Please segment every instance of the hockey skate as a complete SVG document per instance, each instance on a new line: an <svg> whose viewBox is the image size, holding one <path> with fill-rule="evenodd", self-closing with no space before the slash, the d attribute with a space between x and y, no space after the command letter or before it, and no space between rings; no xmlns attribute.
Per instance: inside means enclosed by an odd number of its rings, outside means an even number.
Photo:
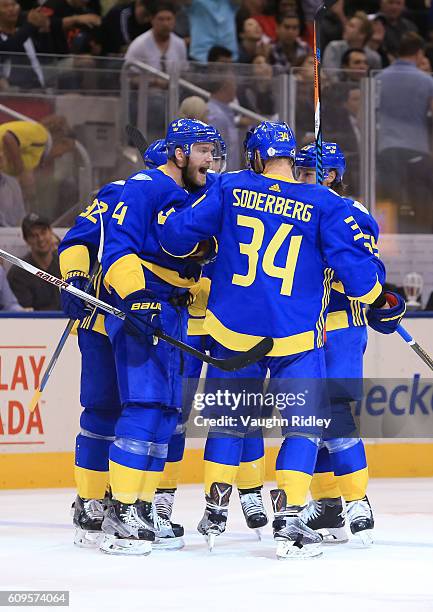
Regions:
<svg viewBox="0 0 433 612"><path fill-rule="evenodd" d="M258 539L261 540L261 533L260 529L268 524L268 518L263 504L262 493L261 494L262 487L257 487L255 488L239 490L239 496L244 516L248 527L251 529L255 530Z"/></svg>
<svg viewBox="0 0 433 612"><path fill-rule="evenodd" d="M102 530L104 534L102 541L100 545L100 550L108 554L129 555L146 555L150 554L155 537L153 524L149 522L147 518L151 510L151 503L139 501L132 504L127 504L113 499L105 515L102 525Z"/></svg>
<svg viewBox="0 0 433 612"><path fill-rule="evenodd" d="M184 548L184 539L183 541L184 529L181 524L172 523L170 519L174 500L174 490L161 490L155 494L154 501L150 509L149 515L147 517L148 521L152 523L155 531L155 540L152 546L155 549L167 549L174 550Z"/></svg>
<svg viewBox="0 0 433 612"><path fill-rule="evenodd" d="M345 516L342 498L324 498L319 500L311 500L301 513L301 518L308 527L321 534L323 538L323 543L328 544L347 543L348 537L345 526Z"/></svg>
<svg viewBox="0 0 433 612"><path fill-rule="evenodd" d="M210 490L210 494L206 496L206 506L204 514L197 528L200 533L205 536L210 551L212 551L215 543L216 536L220 535L225 531L227 519L229 501L232 490L232 486L226 483L212 483Z"/></svg>
<svg viewBox="0 0 433 612"><path fill-rule="evenodd" d="M373 538L374 520L372 510L367 495L365 497L359 500L355 500L350 502L346 502L346 513L350 528L352 534L357 536L363 545L367 547L373 545Z"/></svg>
<svg viewBox="0 0 433 612"><path fill-rule="evenodd" d="M80 547L89 548L98 546L102 536L101 526L104 518L105 507L103 501L95 499L82 499L78 494L72 506L73 516L73 523L75 527L74 544Z"/></svg>
<svg viewBox="0 0 433 612"><path fill-rule="evenodd" d="M277 549L276 554L278 559L284 559L288 558L299 559L320 556L322 553L321 548L322 536L308 527L301 518L302 506L287 506L287 497L283 490L277 489L271 491L271 498L275 517L273 523L274 538L277 543Z"/></svg>

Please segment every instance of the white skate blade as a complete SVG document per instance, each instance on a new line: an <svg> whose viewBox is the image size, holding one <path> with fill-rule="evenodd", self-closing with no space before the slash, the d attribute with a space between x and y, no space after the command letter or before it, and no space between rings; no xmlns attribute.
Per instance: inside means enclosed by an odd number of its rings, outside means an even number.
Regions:
<svg viewBox="0 0 433 612"><path fill-rule="evenodd" d="M346 529L344 527L340 528L325 528L314 530L321 535L323 539L323 544L329 544L331 545L347 543L349 540Z"/></svg>
<svg viewBox="0 0 433 612"><path fill-rule="evenodd" d="M114 536L109 534L105 534L100 544L99 549L106 554L119 555L128 555L145 556L150 554L152 550L152 542L145 540L125 539L117 538Z"/></svg>
<svg viewBox="0 0 433 612"><path fill-rule="evenodd" d="M258 541L260 541L262 540L262 536L261 529L259 528L257 528L254 530Z"/></svg>
<svg viewBox="0 0 433 612"><path fill-rule="evenodd" d="M98 547L102 538L103 534L101 531L94 531L84 530L78 527L77 527L75 531L74 540L74 544L79 547L86 548L94 548Z"/></svg>
<svg viewBox="0 0 433 612"><path fill-rule="evenodd" d="M185 543L182 536L177 538L156 538L152 544L152 548L156 550L179 550L185 547Z"/></svg>
<svg viewBox="0 0 433 612"><path fill-rule="evenodd" d="M295 546L293 541L283 540L285 541L277 541L277 546L276 555L278 559L303 559L321 556L324 552L321 549L321 543L317 543L305 545L301 548Z"/></svg>
<svg viewBox="0 0 433 612"><path fill-rule="evenodd" d="M366 530L360 531L355 534L354 533L355 538L355 542L357 542L363 547L368 548L372 546L374 542L373 534L373 530L369 529L371 530Z"/></svg>

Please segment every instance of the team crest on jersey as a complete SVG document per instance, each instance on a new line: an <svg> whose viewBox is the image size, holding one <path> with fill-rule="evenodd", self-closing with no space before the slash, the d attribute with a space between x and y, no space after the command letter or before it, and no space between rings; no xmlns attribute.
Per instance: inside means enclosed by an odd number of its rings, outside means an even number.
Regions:
<svg viewBox="0 0 433 612"><path fill-rule="evenodd" d="M279 192L280 194L281 190L281 189L278 183L277 183L268 188L270 191Z"/></svg>

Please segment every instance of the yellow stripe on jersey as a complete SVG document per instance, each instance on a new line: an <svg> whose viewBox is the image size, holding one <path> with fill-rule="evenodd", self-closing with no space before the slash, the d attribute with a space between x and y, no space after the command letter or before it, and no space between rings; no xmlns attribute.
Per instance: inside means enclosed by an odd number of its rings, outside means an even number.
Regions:
<svg viewBox="0 0 433 612"><path fill-rule="evenodd" d="M222 345L231 350L238 351L246 351L252 348L256 344L264 338L262 336L258 336L240 333L229 329L208 309L206 315L204 326L205 330ZM281 338L274 338L274 346L267 356L277 357L286 356L314 349L315 347L315 339L314 330L304 332Z"/></svg>
<svg viewBox="0 0 433 612"><path fill-rule="evenodd" d="M346 328L350 327L349 326L349 320L348 313L344 310L339 311L329 312L327 316L326 323L326 331L328 332Z"/></svg>
<svg viewBox="0 0 433 612"><path fill-rule="evenodd" d="M374 287L367 293L365 295L353 297L351 296L346 296L351 300L357 300L365 304L369 304L373 303L382 292L382 286L377 279Z"/></svg>
<svg viewBox="0 0 433 612"><path fill-rule="evenodd" d="M279 181L283 181L285 182L299 184L299 181L298 181L294 179L290 179L289 177L277 174L269 173L263 173L263 176L270 179Z"/></svg>
<svg viewBox="0 0 433 612"><path fill-rule="evenodd" d="M204 317L206 313L211 284L211 280L206 277L202 277L197 285L198 285L198 291L196 287L193 288L194 299L193 303L189 306L188 310L189 314L193 317Z"/></svg>
<svg viewBox="0 0 433 612"><path fill-rule="evenodd" d="M88 248L83 245L74 245L61 252L59 256L59 261L62 278L65 278L68 273L75 270L81 271L89 275L90 263L90 258Z"/></svg>
<svg viewBox="0 0 433 612"><path fill-rule="evenodd" d="M188 289L194 286L197 281L193 278L186 279L181 277L178 272L167 268L162 267L156 264L140 259L142 266L157 276L164 281L176 287Z"/></svg>
<svg viewBox="0 0 433 612"><path fill-rule="evenodd" d="M316 324L317 336L317 348L323 347L324 343L324 334L323 334L325 322L324 315L326 309L329 303L331 287L331 283L334 272L331 268L326 268L324 271L323 285L322 304L321 309L318 320Z"/></svg>
<svg viewBox="0 0 433 612"><path fill-rule="evenodd" d="M332 289L340 293L345 294L345 291L343 283L340 281L333 281L332 284Z"/></svg>
<svg viewBox="0 0 433 612"><path fill-rule="evenodd" d="M190 317L188 320L187 334L190 336L197 336L206 335L209 333L205 329L204 325L205 321L205 317L195 318Z"/></svg>
<svg viewBox="0 0 433 612"><path fill-rule="evenodd" d="M145 280L143 268L139 257L135 254L128 254L120 258L111 265L104 278L104 284L109 291L110 287L114 289L122 299L134 292L145 288Z"/></svg>

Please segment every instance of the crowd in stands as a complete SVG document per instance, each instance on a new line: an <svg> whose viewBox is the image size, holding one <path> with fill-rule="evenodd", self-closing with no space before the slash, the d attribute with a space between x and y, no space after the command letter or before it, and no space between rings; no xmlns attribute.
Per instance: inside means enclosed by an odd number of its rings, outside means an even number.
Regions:
<svg viewBox="0 0 433 612"><path fill-rule="evenodd" d="M102 57L108 67L126 63L143 62L168 75L180 73L210 93L210 100L182 91L178 116L200 118L218 127L228 146L228 171L242 166L241 145L244 133L255 120L233 109L233 102L266 118L278 117L277 76L291 73L296 79L296 133L300 146L314 139L314 92L313 19L321 0L134 0L130 3L111 0L0 0L0 92L45 89L47 85L44 68L58 56L76 67L95 67ZM431 117L433 110L433 1L419 0L338 0L326 14L321 25L323 110L326 139L340 142L348 160L347 182L352 195L359 195L362 122L362 82L367 75L378 80L377 173L377 199L392 203L395 232L433 232L433 170ZM74 141L67 124L58 117L47 117L38 123L9 121L0 125L0 227L17 226L32 209L36 175L56 158L74 149ZM156 72L151 78L146 98L155 134L147 133L148 139L159 138L164 128L163 99L169 83ZM81 81L73 71L64 71L62 84L67 89L80 89ZM0 292L5 278L0 267ZM19 299L21 307L28 307L27 300ZM101 72L100 79L107 78L109 71Z"/></svg>

